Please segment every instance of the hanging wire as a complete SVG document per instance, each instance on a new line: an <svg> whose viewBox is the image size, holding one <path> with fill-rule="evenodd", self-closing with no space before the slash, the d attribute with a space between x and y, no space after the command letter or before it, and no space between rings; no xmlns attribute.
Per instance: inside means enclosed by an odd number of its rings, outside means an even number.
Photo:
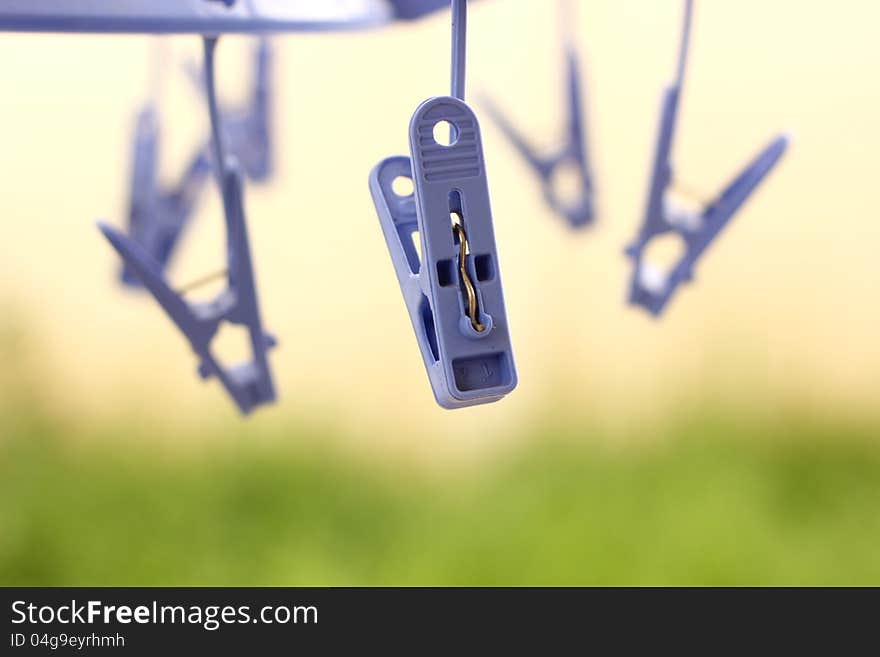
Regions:
<svg viewBox="0 0 880 657"><path fill-rule="evenodd" d="M466 47L467 12L467 0L452 0L452 60L451 83L451 95L460 100L464 101L465 91Z"/></svg>
<svg viewBox="0 0 880 657"><path fill-rule="evenodd" d="M676 76L676 86L682 86L684 80L684 76L690 42L690 35L693 11L693 0L684 0L684 11L682 33Z"/></svg>
<svg viewBox="0 0 880 657"><path fill-rule="evenodd" d="M221 118L218 106L215 77L215 52L218 40L216 36L203 36L204 54L205 88L210 120L215 174L223 205L224 215L227 228L227 257L230 263L226 273L231 286L234 282L235 274L230 257L234 250L234 244L243 237L239 234L238 224L233 219L233 215L236 211L224 185L224 170L226 162L223 141L223 132L221 128Z"/></svg>

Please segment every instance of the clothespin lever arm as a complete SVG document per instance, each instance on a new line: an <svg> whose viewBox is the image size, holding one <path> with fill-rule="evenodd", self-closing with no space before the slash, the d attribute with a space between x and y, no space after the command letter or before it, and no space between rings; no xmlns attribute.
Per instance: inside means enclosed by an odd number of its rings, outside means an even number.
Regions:
<svg viewBox="0 0 880 657"><path fill-rule="evenodd" d="M549 180L553 172L554 162L552 158L541 157L527 140L495 102L485 94L480 94L479 102L491 119L527 164L534 169L542 180Z"/></svg>
<svg viewBox="0 0 880 657"><path fill-rule="evenodd" d="M565 142L556 151L541 155L513 124L497 104L485 95L481 95L480 101L497 127L539 179L546 202L556 213L564 217L572 227L583 227L592 223L594 217L592 176L588 160L577 55L570 43L565 52L566 66L566 99L567 109ZM571 166L577 173L577 194L571 199L561 199L557 184L556 175L564 166Z"/></svg>
<svg viewBox="0 0 880 657"><path fill-rule="evenodd" d="M703 211L701 224L698 230L683 232L685 239L688 244L691 264L698 259L778 163L786 151L789 141L787 135L780 135L775 138L752 160L742 170Z"/></svg>
<svg viewBox="0 0 880 657"><path fill-rule="evenodd" d="M369 180L370 191L376 208L380 224L417 341L424 364L433 382L433 372L440 358L437 341L435 320L428 296L422 285L422 266L419 254L415 248L413 240L420 237L415 200L412 193L402 196L395 191L394 181L399 179L412 180L411 158L397 155L380 162L371 172ZM430 275L425 273L425 280Z"/></svg>
<svg viewBox="0 0 880 657"><path fill-rule="evenodd" d="M266 353L275 343L274 339L264 332L258 305L244 212L241 172L234 160L224 158L214 84L214 51L217 39L208 37L204 39L206 83L209 113L211 119L217 182L222 197L227 237L227 287L212 300L205 303L189 303L180 293L173 290L164 277L160 263L133 240L105 224L99 224L100 229L131 271L136 275L187 339L199 359L199 373L204 377L216 376L244 415L258 406L275 400L275 393ZM252 361L227 369L217 361L209 347L223 321L244 326L249 332L252 350Z"/></svg>
<svg viewBox="0 0 880 657"><path fill-rule="evenodd" d="M661 109L660 119L649 186L647 205L643 221L636 239L627 249L627 254L636 259L640 258L642 251L651 239L672 229L670 224L667 220L665 203L667 191L672 183L674 173L671 157L681 88L674 84L664 92Z"/></svg>
<svg viewBox="0 0 880 657"><path fill-rule="evenodd" d="M420 283L433 318L437 357L428 369L435 395L441 405L450 408L496 401L516 387L516 375L507 324L479 126L476 117L466 104L454 97L437 97L424 102L413 115L410 126L410 146L415 200L421 244ZM437 143L433 135L437 125L445 123L452 127L456 139L450 146Z"/></svg>
<svg viewBox="0 0 880 657"><path fill-rule="evenodd" d="M207 159L201 153L191 162L179 184L171 189L162 188L156 179L156 164L158 153L158 128L154 111L149 107L139 114L134 142L132 177L128 215L128 234L165 269L192 213L210 169ZM139 279L124 265L121 272L121 281L127 286L139 286Z"/></svg>

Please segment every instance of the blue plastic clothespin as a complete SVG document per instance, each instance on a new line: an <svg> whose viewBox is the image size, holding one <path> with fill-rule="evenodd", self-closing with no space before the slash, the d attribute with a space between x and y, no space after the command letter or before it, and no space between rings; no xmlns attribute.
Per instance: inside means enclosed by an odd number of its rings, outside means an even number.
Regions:
<svg viewBox="0 0 880 657"><path fill-rule="evenodd" d="M255 182L262 182L268 179L272 172L272 155L270 134L272 101L272 71L274 56L268 37L259 37L253 55L254 62L250 96L246 105L240 108L223 107L221 111L224 134L224 142L231 153L235 155L248 178ZM202 94L205 90L203 72L193 66L188 72ZM210 143L204 150L209 151Z"/></svg>
<svg viewBox="0 0 880 657"><path fill-rule="evenodd" d="M147 104L138 115L134 139L133 168L130 197L128 234L165 269L194 211L198 199L212 168L209 142L195 153L180 182L171 189L160 188L156 180L159 134L157 113L152 104ZM250 179L258 183L266 180L272 173L271 142L269 133L271 104L270 89L272 55L270 45L265 37L261 37L256 48L251 100L242 110L223 109L224 140ZM134 287L140 286L140 280L123 264L121 279L124 284ZM199 89L204 92L204 77L199 71Z"/></svg>
<svg viewBox="0 0 880 657"><path fill-rule="evenodd" d="M180 183L171 188L160 187L157 179L159 128L156 110L148 103L138 114L134 138L132 176L130 189L127 232L164 270L185 226L192 215L202 189L210 174L211 165L204 153L198 153L186 170ZM122 266L121 279L126 285L139 286L139 280L127 265Z"/></svg>
<svg viewBox="0 0 880 657"><path fill-rule="evenodd" d="M217 377L243 414L275 400L275 392L267 357L268 350L275 345L275 338L264 332L258 302L249 245L243 201L242 173L234 157L225 158L223 154L221 121L217 107L214 80L214 51L217 37L205 37L205 66L207 96L213 134L214 162L217 166L217 181L222 196L227 236L227 269L225 273L227 285L224 291L207 303L192 303L185 300L181 291L175 291L167 282L160 263L136 241L104 223L99 223L100 229L131 271L136 275L186 337L199 359L199 373L204 378ZM210 346L222 322L245 326L249 332L253 358L246 363L230 368L224 367L213 355Z"/></svg>
<svg viewBox="0 0 880 657"><path fill-rule="evenodd" d="M392 157L380 163L370 174L370 189L436 400L444 408L452 409L497 401L515 388L517 380L510 341L494 236L482 144L477 117L463 101L464 91L466 0L453 0L453 55L452 96L436 97L423 102L412 116L409 131L411 157ZM397 178L412 179L414 192L400 197L392 186ZM449 145L435 138L437 126L449 125ZM418 252L412 241L416 232L421 245Z"/></svg>
<svg viewBox="0 0 880 657"><path fill-rule="evenodd" d="M674 187L674 180L671 153L679 102L688 52L693 5L693 0L685 0L684 23L676 80L666 91L663 98L659 132L656 148L646 210L642 226L636 239L625 251L634 262L628 303L642 307L655 316L660 315L679 286L692 280L694 267L703 254L746 201L780 160L788 145L788 136L779 135L739 173L716 198L704 204L701 210L694 212L676 210L668 201L667 190ZM658 271L643 259L643 251L653 239L666 233L675 233L683 239L685 250L680 260L667 271Z"/></svg>
<svg viewBox="0 0 880 657"><path fill-rule="evenodd" d="M254 55L254 71L251 97L248 106L239 111L223 109L223 124L229 148L239 161L249 179L255 182L262 182L269 178L272 172L272 154L270 134L272 99L271 86L273 55L271 44L267 38L261 37L258 41Z"/></svg>
<svg viewBox="0 0 880 657"><path fill-rule="evenodd" d="M552 210L565 219L572 228L583 228L593 223L595 214L593 177L590 166L582 100L579 58L574 38L571 33L573 21L567 0L562 0L561 22L564 35L564 51L566 66L567 121L565 143L555 152L547 155L538 153L495 103L485 96L480 99L493 120L529 166L533 169L541 184L545 200ZM571 166L577 173L577 197L572 201L560 198L555 179L556 174L562 166Z"/></svg>

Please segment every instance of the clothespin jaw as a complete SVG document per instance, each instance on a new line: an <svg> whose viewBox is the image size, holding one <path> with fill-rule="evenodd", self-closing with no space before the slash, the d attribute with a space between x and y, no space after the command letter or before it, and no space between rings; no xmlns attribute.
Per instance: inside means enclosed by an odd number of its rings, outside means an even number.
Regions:
<svg viewBox="0 0 880 657"><path fill-rule="evenodd" d="M410 157L396 156L384 160L373 169L369 177L370 190L385 239L417 340L418 345L438 403L449 400L448 390L439 361L439 355L435 322L429 299L422 287L420 256L413 239L421 239L414 192L402 197L394 190L394 181L398 179L412 180L412 169Z"/></svg>
<svg viewBox="0 0 880 657"><path fill-rule="evenodd" d="M567 111L565 140L560 148L548 154L540 154L513 124L495 103L484 95L480 98L490 117L526 163L532 168L541 185L545 201L554 212L565 219L571 228L578 229L591 225L595 218L593 177L590 168L586 135L578 54L570 43L565 49L566 74L565 78L566 106ZM572 201L565 200L560 197L555 178L560 169L567 166L574 170L578 179L577 197Z"/></svg>
<svg viewBox="0 0 880 657"><path fill-rule="evenodd" d="M147 104L139 113L136 120L127 230L129 235L165 269L185 226L194 211L197 200L210 172L210 164L204 155L197 156L190 165L178 186L169 190L159 188L156 175L158 155L159 127L157 115L153 107ZM140 281L128 266L123 265L119 278L126 286L139 287Z"/></svg>
<svg viewBox="0 0 880 657"><path fill-rule="evenodd" d="M207 303L190 303L169 285L159 262L136 241L104 223L99 223L100 230L119 254L129 269L152 295L187 339L199 359L199 374L205 378L216 376L244 415L257 407L275 400L275 392L267 357L268 350L276 344L274 338L263 331L252 266L243 205L241 169L230 159L223 168L221 186L226 214L228 250L227 288ZM211 352L210 345L222 321L246 327L251 337L252 360L230 368L221 365Z"/></svg>
<svg viewBox="0 0 880 657"><path fill-rule="evenodd" d="M411 158L397 157L382 161L370 175L370 188L436 400L443 408L452 409L497 401L514 389L517 381L508 328L493 230L481 139L477 119L466 103L451 97L437 97L424 102L414 113L410 126ZM438 143L433 137L436 124L445 122L451 126L456 139L448 146ZM411 196L399 197L391 185L397 177L412 178L414 191ZM420 254L412 246L413 233L419 232Z"/></svg>
<svg viewBox="0 0 880 657"><path fill-rule="evenodd" d="M787 148L790 139L785 135L777 136L732 180L716 198L708 203L697 213L678 213L669 202L667 191L671 183L671 168L666 157L660 157L662 148L671 141L671 128L661 128L658 155L652 180L648 207L639 237L626 251L634 262L629 299L630 304L643 307L654 316L660 316L679 286L692 280L694 268L701 257L742 206L779 162ZM653 239L667 233L675 233L681 237L684 247L683 255L667 272L658 271L643 259L643 251Z"/></svg>

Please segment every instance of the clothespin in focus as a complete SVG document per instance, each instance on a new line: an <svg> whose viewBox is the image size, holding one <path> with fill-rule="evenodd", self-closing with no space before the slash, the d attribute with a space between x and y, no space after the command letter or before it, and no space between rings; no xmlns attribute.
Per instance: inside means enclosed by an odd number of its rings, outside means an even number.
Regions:
<svg viewBox="0 0 880 657"><path fill-rule="evenodd" d="M509 335L494 235L482 143L477 118L464 101L466 0L452 0L453 50L452 95L425 100L417 109L409 124L410 157L392 157L381 162L370 174L370 190L436 400L442 407L450 409L497 401L514 389L517 381ZM411 180L412 193L395 186ZM417 234L419 248L413 243Z"/></svg>

